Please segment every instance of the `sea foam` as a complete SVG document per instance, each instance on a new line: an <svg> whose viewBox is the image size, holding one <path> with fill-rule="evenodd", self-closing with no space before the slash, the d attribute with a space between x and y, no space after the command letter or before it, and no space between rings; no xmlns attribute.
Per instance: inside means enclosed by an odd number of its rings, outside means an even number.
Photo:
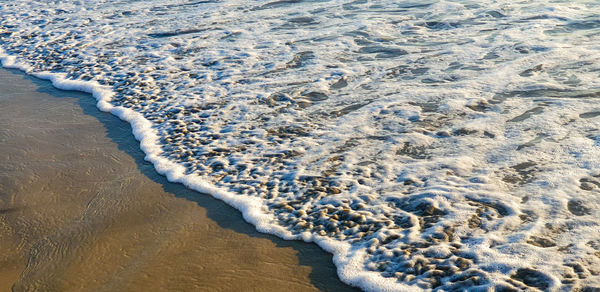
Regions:
<svg viewBox="0 0 600 292"><path fill-rule="evenodd" d="M57 88L90 92L98 101L98 107L131 123L137 141L158 172L197 191L210 194L239 209L258 230L290 239L313 241L333 254L341 280L366 290L463 289L511 288L516 289L568 290L600 286L599 196L600 190L600 108L595 104L599 94L600 27L595 19L600 6L592 1L558 1L538 3L439 1L416 3L389 1L332 1L224 2L150 1L132 4L118 1L85 3L66 1L51 7L41 2L0 3L0 42L3 64L52 81Z"/></svg>
<svg viewBox="0 0 600 292"><path fill-rule="evenodd" d="M338 268L338 275L346 283L372 291L394 291L405 285L399 285L394 281L383 279L376 273L365 271L361 260L363 251L353 249L350 244L333 240L307 232L300 234L294 234L276 224L274 218L264 210L261 200L253 198L241 197L212 185L206 182L196 175L186 174L183 167L161 156L159 140L149 121L140 114L128 108L113 105L109 102L114 94L110 87L101 85L96 82L66 79L65 74L45 72L31 72L31 66L18 61L16 57L8 54L0 47L0 60L3 67L21 70L38 78L51 81L54 86L59 89L80 91L92 94L97 100L97 107L104 112L108 112L131 124L134 136L140 143L140 147L146 155L144 159L152 163L158 173L167 177L170 182L182 183L187 187L202 193L208 194L229 204L242 212L244 219L255 226L260 232L273 234L289 240L300 240L317 243L320 247L334 255L334 262Z"/></svg>

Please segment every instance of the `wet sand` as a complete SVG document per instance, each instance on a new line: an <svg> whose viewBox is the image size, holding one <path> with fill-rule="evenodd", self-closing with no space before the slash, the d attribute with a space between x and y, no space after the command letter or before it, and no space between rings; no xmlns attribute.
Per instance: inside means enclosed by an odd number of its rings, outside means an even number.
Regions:
<svg viewBox="0 0 600 292"><path fill-rule="evenodd" d="M0 291L147 291L181 290L190 291L206 290L233 291L335 291L354 290L339 281L330 255L313 244L287 241L257 232L252 225L244 222L239 212L220 201L169 182L154 171L153 166L145 162L128 124L111 115L96 110L94 98L87 94L54 89L49 82L30 77L14 70L0 69Z"/></svg>

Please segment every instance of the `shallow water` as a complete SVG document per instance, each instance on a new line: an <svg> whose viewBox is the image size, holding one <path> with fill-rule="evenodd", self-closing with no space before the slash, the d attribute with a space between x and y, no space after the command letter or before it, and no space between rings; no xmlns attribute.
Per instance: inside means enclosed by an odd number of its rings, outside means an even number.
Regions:
<svg viewBox="0 0 600 292"><path fill-rule="evenodd" d="M69 1L61 3L20 1L0 4L0 47L28 66L29 72L65 73L65 78L97 82L113 89L112 106L134 110L151 123L162 157L185 168L184 172L224 191L255 200L273 233L320 242L324 237L347 243L349 248L332 250L355 265L337 262L343 280L366 289L501 287L569 290L600 285L599 197L600 89L600 4L595 1L544 1L532 2L496 1L254 1L96 1L92 3Z"/></svg>

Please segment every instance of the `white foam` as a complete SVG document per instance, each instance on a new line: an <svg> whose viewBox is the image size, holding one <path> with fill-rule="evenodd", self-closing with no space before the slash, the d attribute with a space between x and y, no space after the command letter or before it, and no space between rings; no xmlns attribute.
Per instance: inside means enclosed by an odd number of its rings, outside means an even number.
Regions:
<svg viewBox="0 0 600 292"><path fill-rule="evenodd" d="M598 216L600 122L597 117L600 28L594 20L600 8L594 1L522 3L489 0L479 4L445 1L413 6L395 1L355 3L330 2L306 3L232 1L168 7L156 1L121 6L117 3L58 4L45 15L17 16L18 11L39 11L41 3L22 1L0 7L4 12L0 33L11 32L1 43L7 51L21 52L17 57L2 53L3 66L17 68L53 82L59 88L92 92L100 108L130 122L147 160L169 180L212 195L239 209L258 230L284 237L314 241L333 254L341 280L367 290L415 290L441 285L442 289L512 285L520 289L535 284L519 277L519 271L544 278L549 290L600 284L595 236L600 232ZM414 266L429 265L434 270L461 267L460 260L470 266L442 277L441 284ZM581 265L587 276L575 282L573 264ZM436 258L451 251L449 262ZM350 212L352 220L339 218Z"/></svg>
<svg viewBox="0 0 600 292"><path fill-rule="evenodd" d="M103 86L95 82L65 79L62 73L39 72L32 74L38 78L48 80L57 88L65 90L75 90L92 94L98 101L97 105L100 110L114 114L121 119L130 123L135 137L140 143L142 149L146 155L144 160L152 162L157 172L167 177L170 182L181 183L189 188L212 196L223 201L241 211L245 220L255 226L259 232L273 234L288 240L300 240L317 243L320 247L334 255L334 261L338 269L338 274L343 282L372 291L395 291L398 287L397 282L387 279L382 279L377 273L364 271L362 267L361 255L364 251L351 251L352 247L348 243L339 242L323 237L308 233L304 233L300 236L294 236L287 229L275 224L271 214L265 214L261 200L237 195L214 186L194 175L184 174L185 170L182 166L174 163L165 158L160 156L161 152L156 133L152 130L151 123L139 113L126 108L110 105L110 99L114 94L107 86ZM8 54L0 47L0 58L3 67L17 69L27 73L32 73L28 64L18 62L17 58Z"/></svg>

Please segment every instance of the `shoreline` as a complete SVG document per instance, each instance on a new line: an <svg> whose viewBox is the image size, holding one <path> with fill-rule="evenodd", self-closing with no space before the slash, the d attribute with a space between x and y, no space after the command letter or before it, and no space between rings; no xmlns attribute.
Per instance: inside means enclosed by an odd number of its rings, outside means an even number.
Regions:
<svg viewBox="0 0 600 292"><path fill-rule="evenodd" d="M119 287L124 288L160 287L193 289L203 287L312 290L339 291L352 288L342 283L336 275L331 256L314 244L285 240L259 232L243 219L239 212L221 201L170 182L155 171L151 163L144 161L144 154L131 134L131 126L110 114L100 112L89 94L56 89L48 82L5 68L0 70L0 85L5 88L0 99L3 125L1 135L3 153L2 184L0 218L2 224L0 240L6 255L1 259L11 267L0 270L0 283L17 277L15 289L83 287L103 289ZM12 100L6 96L20 97Z"/></svg>
<svg viewBox="0 0 600 292"><path fill-rule="evenodd" d="M379 273L364 269L365 250L357 249L349 242L337 240L333 238L310 232L304 232L297 234L276 223L276 219L273 213L265 212L262 200L249 196L240 196L230 191L208 183L201 177L187 172L184 166L163 156L158 134L152 126L152 122L139 112L127 107L112 104L111 101L115 94L112 87L91 81L69 79L65 73L58 73L46 71L34 72L32 65L9 53L0 48L0 60L5 68L19 70L38 79L50 81L53 87L64 91L72 91L90 94L97 100L95 107L103 112L110 113L128 123L135 139L140 142L136 144L145 155L143 159L153 165L155 172L165 177L169 182L182 184L189 189L200 193L204 193L224 202L229 206L241 212L244 221L252 225L261 233L274 235L285 240L294 240L315 243L323 250L333 255L333 262L337 269L338 278L347 285L358 287L367 290L376 290L385 291L398 289L398 286L410 289L402 283L388 277L382 277Z"/></svg>

